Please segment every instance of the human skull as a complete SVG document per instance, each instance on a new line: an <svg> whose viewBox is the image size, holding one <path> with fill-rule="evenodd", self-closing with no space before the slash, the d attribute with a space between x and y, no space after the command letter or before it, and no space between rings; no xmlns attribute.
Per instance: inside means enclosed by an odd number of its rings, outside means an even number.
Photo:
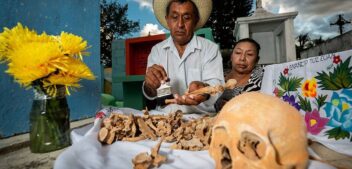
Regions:
<svg viewBox="0 0 352 169"><path fill-rule="evenodd" d="M216 118L214 124L212 131L212 137L209 152L216 164L216 169L283 169L303 169L307 167L308 157L306 132L306 128L303 120L299 112L292 106L276 97L254 92L249 92L238 96L231 100L225 105Z"/></svg>

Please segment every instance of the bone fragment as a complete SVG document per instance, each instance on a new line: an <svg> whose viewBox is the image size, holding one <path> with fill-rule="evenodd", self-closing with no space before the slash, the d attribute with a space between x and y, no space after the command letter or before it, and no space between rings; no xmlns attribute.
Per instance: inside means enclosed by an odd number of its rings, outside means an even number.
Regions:
<svg viewBox="0 0 352 169"><path fill-rule="evenodd" d="M229 79L226 83L226 84L222 86L223 85L210 86L204 87L197 90L191 92L185 95L191 95L189 94L198 95L209 94L213 95L222 92L227 89L232 89L236 86L237 82L235 79ZM176 99L166 99L165 102L165 104L177 104Z"/></svg>

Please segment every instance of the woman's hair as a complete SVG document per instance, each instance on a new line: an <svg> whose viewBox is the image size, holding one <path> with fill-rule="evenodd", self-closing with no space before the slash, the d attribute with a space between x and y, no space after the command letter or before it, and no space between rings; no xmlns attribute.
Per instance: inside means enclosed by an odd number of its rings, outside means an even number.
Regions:
<svg viewBox="0 0 352 169"><path fill-rule="evenodd" d="M247 42L251 43L255 46L257 53L257 62L258 62L260 58L259 54L260 48L261 50L259 43L258 43L254 40L251 38L243 38L245 39L241 39L236 42L235 46L240 43L243 42Z"/></svg>

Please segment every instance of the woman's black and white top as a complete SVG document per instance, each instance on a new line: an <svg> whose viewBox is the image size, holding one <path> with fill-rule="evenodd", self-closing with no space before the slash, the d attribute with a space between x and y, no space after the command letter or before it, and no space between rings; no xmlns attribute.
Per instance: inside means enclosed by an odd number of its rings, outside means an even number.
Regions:
<svg viewBox="0 0 352 169"><path fill-rule="evenodd" d="M262 79L264 72L263 68L260 66L256 66L253 70L251 75L248 81L248 84L244 86L237 86L233 89L232 90L228 89L223 92L223 94L219 97L214 106L216 111L217 112L219 112L221 110L224 101L226 102L235 97L245 92L255 91L259 91L261 89L261 85Z"/></svg>

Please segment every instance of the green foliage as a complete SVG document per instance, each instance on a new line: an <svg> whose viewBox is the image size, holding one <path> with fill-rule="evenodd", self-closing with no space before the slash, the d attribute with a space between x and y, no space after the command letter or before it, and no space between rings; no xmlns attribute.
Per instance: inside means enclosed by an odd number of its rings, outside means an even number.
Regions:
<svg viewBox="0 0 352 169"><path fill-rule="evenodd" d="M280 97L281 98L285 93L283 90L279 89L278 90L278 97Z"/></svg>
<svg viewBox="0 0 352 169"><path fill-rule="evenodd" d="M329 135L328 136L329 139L334 138L336 140L348 138L350 137L350 133L341 129L341 127L338 127L334 128L325 132L325 135Z"/></svg>
<svg viewBox="0 0 352 169"><path fill-rule="evenodd" d="M341 63L342 64L336 65L338 66L332 70L334 71L330 72L326 73L327 72L318 72L318 74L316 77L318 80L319 87L324 90L339 90L345 88L352 88L352 67L349 66L350 61L351 57L349 57L346 61Z"/></svg>
<svg viewBox="0 0 352 169"><path fill-rule="evenodd" d="M300 34L300 35L296 37L296 39L299 45L298 46L301 50L302 48L302 50L307 48L307 44L310 42L310 38L308 33L304 34Z"/></svg>
<svg viewBox="0 0 352 169"><path fill-rule="evenodd" d="M301 97L303 96L298 95L299 99L299 105L302 107L300 108L306 112L311 112L312 110L311 104L309 100L306 98Z"/></svg>
<svg viewBox="0 0 352 169"><path fill-rule="evenodd" d="M293 77L292 78L283 76L283 75L281 72L279 79L279 85L284 91L285 92L293 91L297 91L297 87L298 89L301 85L301 81L303 80L303 78Z"/></svg>
<svg viewBox="0 0 352 169"><path fill-rule="evenodd" d="M320 109L326 102L325 101L328 95L320 95L316 98L316 102L318 106L318 110L320 110Z"/></svg>
<svg viewBox="0 0 352 169"><path fill-rule="evenodd" d="M135 32L139 30L139 22L132 21L127 19L127 14L128 6L127 4L123 6L116 2L111 2L107 3L106 0L101 0L100 3L101 12L100 15L100 29L101 51L101 63L106 67L111 67L111 44L113 40L122 36L126 34L130 34L131 32Z"/></svg>
<svg viewBox="0 0 352 169"><path fill-rule="evenodd" d="M204 27L211 27L214 38L217 43L220 43L220 49L232 49L235 42L235 39L232 34L235 27L235 23L238 17L244 17L248 16L252 13L251 9L252 9L253 0L213 0L213 9L211 14L207 22Z"/></svg>
<svg viewBox="0 0 352 169"><path fill-rule="evenodd" d="M289 82L288 79L287 77L286 79L286 77L282 75L282 74L281 72L279 79L279 86L285 91L287 91Z"/></svg>
<svg viewBox="0 0 352 169"><path fill-rule="evenodd" d="M315 40L311 41L311 38L310 38L308 33L304 34L301 34L296 37L296 44L297 44L299 45L295 45L296 49L297 58L301 58L300 53L306 49L307 49L313 46L314 41Z"/></svg>

